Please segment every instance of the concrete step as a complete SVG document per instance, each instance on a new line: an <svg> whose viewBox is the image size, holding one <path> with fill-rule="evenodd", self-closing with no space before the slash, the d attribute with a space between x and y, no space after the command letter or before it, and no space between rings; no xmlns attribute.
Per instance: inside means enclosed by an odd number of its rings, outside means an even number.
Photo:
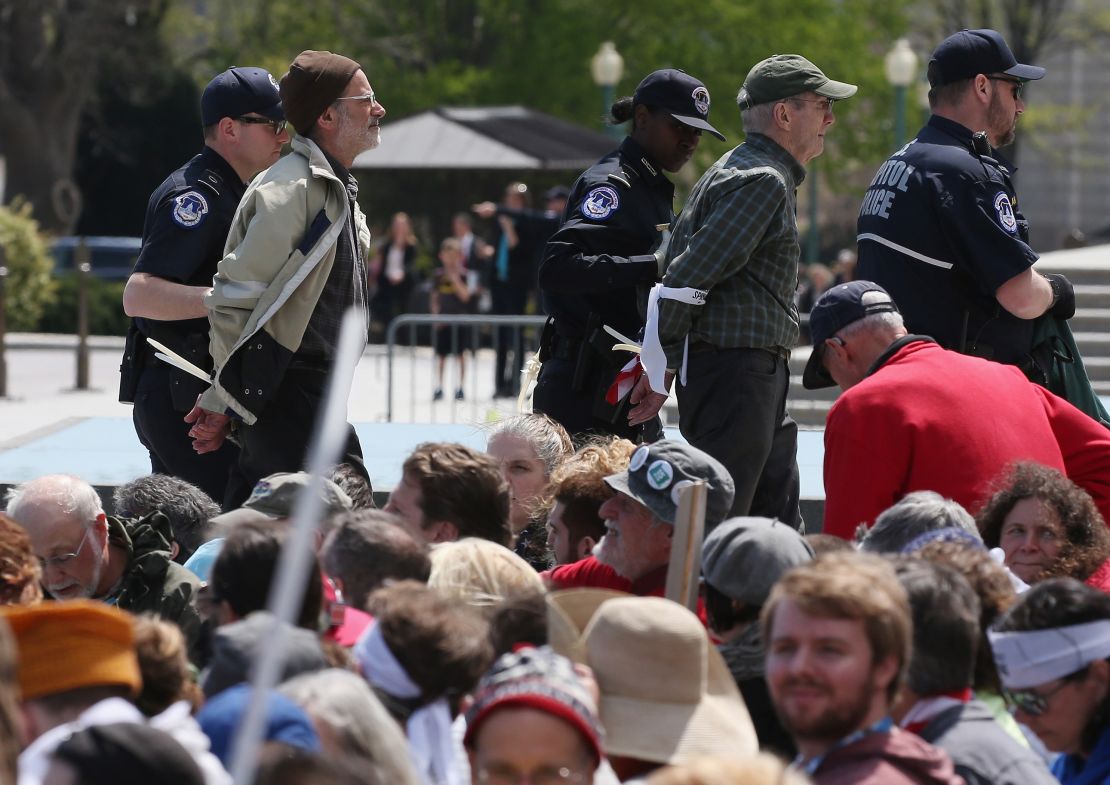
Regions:
<svg viewBox="0 0 1110 785"><path fill-rule="evenodd" d="M1035 265L1035 269L1041 273L1062 273L1075 285L1105 285L1110 283L1110 246L1103 245L1080 249L1050 252L1042 255Z"/></svg>
<svg viewBox="0 0 1110 785"><path fill-rule="evenodd" d="M1110 307L1110 284L1102 283L1098 284L1076 284L1075 289L1077 308L1089 308ZM1110 270L1106 275L1106 279L1110 281Z"/></svg>
<svg viewBox="0 0 1110 785"><path fill-rule="evenodd" d="M1092 382L1110 382L1110 357L1084 357L1084 363L1088 376Z"/></svg>
<svg viewBox="0 0 1110 785"><path fill-rule="evenodd" d="M1110 332L1110 307L1101 307L1099 308L1077 308L1076 313L1069 321L1073 333Z"/></svg>
<svg viewBox="0 0 1110 785"><path fill-rule="evenodd" d="M1104 332L1073 332L1073 335L1079 348L1080 352L1083 357L1110 356L1110 331Z"/></svg>

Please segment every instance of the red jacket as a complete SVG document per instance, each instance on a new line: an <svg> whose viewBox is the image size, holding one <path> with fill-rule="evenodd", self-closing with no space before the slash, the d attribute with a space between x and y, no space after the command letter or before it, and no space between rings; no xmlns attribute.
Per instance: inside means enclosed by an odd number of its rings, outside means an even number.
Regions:
<svg viewBox="0 0 1110 785"><path fill-rule="evenodd" d="M635 581L631 581L619 575L609 566L600 562L592 555L576 562L558 566L540 575L553 591L580 588L598 588L620 591L639 596L651 596L664 597L668 567L664 565L646 574ZM704 625L708 625L703 599L699 594L696 614Z"/></svg>
<svg viewBox="0 0 1110 785"><path fill-rule="evenodd" d="M992 483L1015 461L1034 461L1059 470L1090 493L1106 520L1110 519L1110 431L1062 399L1028 381L1017 368L945 350L929 340L914 336L898 341L870 375L843 393L829 412L825 433L824 480L826 499L823 532L850 539L859 523L872 524L877 516L909 492L932 490L957 501L974 515L989 496Z"/></svg>

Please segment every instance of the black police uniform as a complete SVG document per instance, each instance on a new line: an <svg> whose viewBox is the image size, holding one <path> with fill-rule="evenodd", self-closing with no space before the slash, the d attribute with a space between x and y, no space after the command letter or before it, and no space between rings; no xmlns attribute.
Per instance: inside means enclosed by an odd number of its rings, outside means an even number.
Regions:
<svg viewBox="0 0 1110 785"><path fill-rule="evenodd" d="M1038 257L1028 244L1028 224L1017 208L1017 198L1010 179L1014 169L993 150L976 153L971 131L959 123L933 115L915 139L888 159L869 186L858 219L858 278L878 282L893 296L910 332L930 335L946 348L1017 365L1026 365L1032 347L1034 322L1011 315L996 301L996 289L1031 266Z"/></svg>
<svg viewBox="0 0 1110 785"><path fill-rule="evenodd" d="M542 368L533 398L534 409L554 417L573 435L592 430L633 439L657 435L658 423L647 434L627 424L627 406L611 406L604 402L605 392L631 355L609 351L615 340L602 330L605 324L634 339L644 325L640 301L659 276L654 251L660 244L663 229L672 223L674 186L647 158L645 150L628 136L618 148L584 172L573 186L564 223L549 240L539 269L539 283L545 310L550 318L541 350Z"/></svg>
<svg viewBox="0 0 1110 785"><path fill-rule="evenodd" d="M149 450L153 472L171 474L196 485L218 501L222 502L231 469L237 460L238 448L228 440L218 451L201 455L194 452L183 417L208 384L155 358L154 351L143 338L153 337L207 372L211 370L207 318L170 321L133 318L122 372L121 400L134 400L133 420L139 440ZM210 286L223 252L230 226L245 186L228 161L207 146L202 152L168 177L150 196L145 220L142 247L134 270L184 285Z"/></svg>

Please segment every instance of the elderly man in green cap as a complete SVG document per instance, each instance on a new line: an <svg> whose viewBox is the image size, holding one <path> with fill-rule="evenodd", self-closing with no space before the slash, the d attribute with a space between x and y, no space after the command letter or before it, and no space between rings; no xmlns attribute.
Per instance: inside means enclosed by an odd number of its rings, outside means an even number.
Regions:
<svg viewBox="0 0 1110 785"><path fill-rule="evenodd" d="M752 67L737 97L747 140L717 161L700 179L675 224L669 245L661 250L665 276L649 296L642 363L646 372L632 392L629 422L634 425L656 416L678 374L678 395L681 434L692 444L720 461L733 476L736 492L730 515L770 517L801 528L796 425L786 410L790 350L797 343L799 319L792 295L797 281L800 250L796 220L796 191L805 176L805 165L823 151L825 133L834 122L833 102L855 95L857 86L832 80L803 56L791 54L772 56Z"/></svg>

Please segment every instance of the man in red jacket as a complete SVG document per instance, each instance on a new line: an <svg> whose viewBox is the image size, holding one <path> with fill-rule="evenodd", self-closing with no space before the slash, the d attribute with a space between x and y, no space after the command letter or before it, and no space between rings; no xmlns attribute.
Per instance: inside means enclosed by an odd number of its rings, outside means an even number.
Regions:
<svg viewBox="0 0 1110 785"><path fill-rule="evenodd" d="M993 481L1015 461L1032 461L1060 470L1092 496L1104 517L1110 516L1110 432L1067 402L1027 380L1016 368L942 349L930 337L907 334L895 303L880 285L867 281L855 281L829 289L816 303L809 319L814 348L802 380L808 390L838 384L844 391L828 414L825 433L824 480L826 499L823 532L850 539L858 524L872 525L877 515L911 491L932 490L959 503L974 514L989 495Z"/></svg>
<svg viewBox="0 0 1110 785"><path fill-rule="evenodd" d="M724 466L706 453L681 441L664 439L638 448L632 455L627 470L603 478L605 482L615 493L599 509L606 531L590 557L546 571L543 575L551 589L590 588L608 588L643 596L664 596L680 489L700 480L707 482L705 525L707 532L727 517L734 495L734 482Z"/></svg>

